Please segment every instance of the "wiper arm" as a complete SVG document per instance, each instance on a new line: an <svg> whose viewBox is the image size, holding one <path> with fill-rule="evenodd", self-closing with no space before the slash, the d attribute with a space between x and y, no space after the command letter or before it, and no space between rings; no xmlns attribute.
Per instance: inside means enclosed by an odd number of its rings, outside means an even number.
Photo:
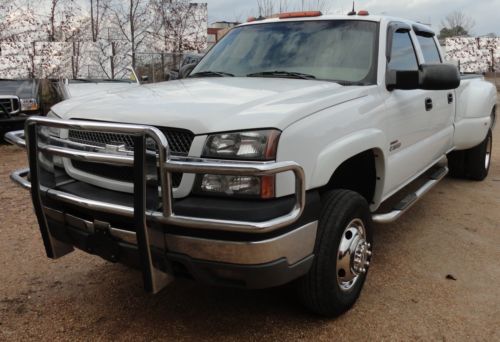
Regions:
<svg viewBox="0 0 500 342"><path fill-rule="evenodd" d="M289 78L308 79L315 79L317 78L313 75L303 73L286 71L262 71L264 72L259 72L248 74L247 77L278 77Z"/></svg>
<svg viewBox="0 0 500 342"><path fill-rule="evenodd" d="M97 83L93 80L80 78L73 79L76 81L87 83Z"/></svg>
<svg viewBox="0 0 500 342"><path fill-rule="evenodd" d="M370 85L370 84L366 82L352 81L333 80L332 80L330 81L332 82L340 84L338 85L347 86L365 86Z"/></svg>
<svg viewBox="0 0 500 342"><path fill-rule="evenodd" d="M195 73L188 76L189 78L194 77L234 77L234 75L230 73L218 71L201 71L196 73Z"/></svg>

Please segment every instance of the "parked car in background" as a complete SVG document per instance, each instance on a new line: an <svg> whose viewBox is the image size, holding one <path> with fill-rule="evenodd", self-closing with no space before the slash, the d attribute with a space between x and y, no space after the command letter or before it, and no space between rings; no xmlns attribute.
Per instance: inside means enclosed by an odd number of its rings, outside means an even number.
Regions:
<svg viewBox="0 0 500 342"><path fill-rule="evenodd" d="M27 117L34 115L39 115L43 112L41 111L40 90L40 81L33 79L0 79L0 133L6 132L22 128Z"/></svg>

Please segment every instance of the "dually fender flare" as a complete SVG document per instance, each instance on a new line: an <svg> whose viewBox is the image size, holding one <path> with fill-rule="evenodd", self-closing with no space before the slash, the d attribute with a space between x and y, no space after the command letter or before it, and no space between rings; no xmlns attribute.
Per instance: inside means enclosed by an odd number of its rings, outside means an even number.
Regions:
<svg viewBox="0 0 500 342"><path fill-rule="evenodd" d="M318 188L327 184L338 167L351 158L363 152L370 150L374 150L376 173L377 173L375 193L373 202L376 204L381 200L384 186L387 161L387 156L385 151L388 145L386 136L380 129L366 129L348 135L336 140L325 146L323 150L318 155L313 171L313 175L312 179L314 188Z"/></svg>

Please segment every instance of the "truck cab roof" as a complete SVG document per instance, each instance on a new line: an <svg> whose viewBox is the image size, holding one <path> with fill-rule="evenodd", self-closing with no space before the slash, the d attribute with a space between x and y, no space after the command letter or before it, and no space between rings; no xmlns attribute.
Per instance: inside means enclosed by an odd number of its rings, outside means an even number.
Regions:
<svg viewBox="0 0 500 342"><path fill-rule="evenodd" d="M349 20L366 21L377 22L382 24L386 24L390 22L399 22L404 23L413 27L414 26L422 28L434 33L434 30L429 26L425 24L419 22L397 17L382 15L331 15L322 14L318 16L300 16L289 18L279 18L278 16L274 16L270 18L261 19L263 20L258 19L244 23L236 27L239 27L249 25L256 25L269 23L297 21L310 21L333 20Z"/></svg>

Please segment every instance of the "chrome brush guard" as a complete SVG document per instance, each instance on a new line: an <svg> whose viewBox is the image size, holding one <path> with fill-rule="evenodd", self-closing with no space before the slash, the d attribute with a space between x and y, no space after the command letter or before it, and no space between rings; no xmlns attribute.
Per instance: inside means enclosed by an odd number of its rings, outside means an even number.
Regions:
<svg viewBox="0 0 500 342"><path fill-rule="evenodd" d="M158 129L148 126L72 120L63 120L40 117L31 117L26 120L25 130L7 133L5 139L13 144L28 148L29 169L15 171L10 177L23 187L31 190L33 203L48 257L56 259L70 253L73 249L72 245L56 239L51 232L47 219L49 210L44 203L46 198L88 209L129 218L134 221L145 289L150 292L157 293L168 284L170 276L155 266L151 250L155 248L166 249L163 236L157 230L149 228L146 222L157 222L163 224L189 228L251 233L266 233L290 225L298 220L305 208L305 187L303 170L296 162L241 162L194 158L174 157L170 155L168 143L164 134ZM233 221L175 215L173 208L171 174L176 172L202 174L266 176L287 172L293 172L295 177L295 203L291 211L285 215L263 222ZM133 167L134 172L134 195L133 207L98 201L82 197L47 186L41 179L41 170L43 162L42 156L54 156L89 162ZM40 137L41 128L86 130L96 132L123 133L129 134L133 137L134 145L133 155L110 151L105 153L79 148L79 144L62 138ZM146 139L153 139L158 148L155 159L159 170L159 191L162 211L149 209L146 205L146 156L152 152L146 150Z"/></svg>

